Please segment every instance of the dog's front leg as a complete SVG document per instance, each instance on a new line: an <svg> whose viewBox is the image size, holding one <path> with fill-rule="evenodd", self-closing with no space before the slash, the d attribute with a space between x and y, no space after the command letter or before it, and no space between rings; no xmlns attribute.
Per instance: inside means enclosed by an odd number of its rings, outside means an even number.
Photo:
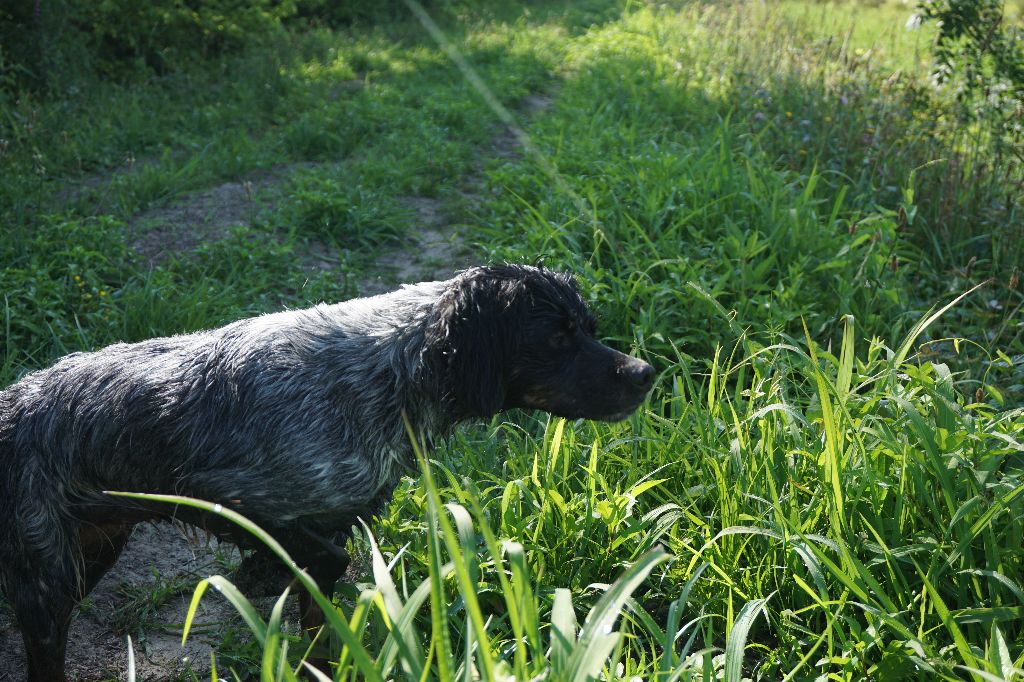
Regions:
<svg viewBox="0 0 1024 682"><path fill-rule="evenodd" d="M289 552L300 567L307 572L328 599L332 597L336 583L341 579L348 567L350 560L348 552L340 545L312 531L305 530L298 534L307 541L301 546ZM325 616L307 589L299 588L300 627L312 639L316 638L325 623ZM308 663L327 674L331 674L329 659L315 655Z"/></svg>

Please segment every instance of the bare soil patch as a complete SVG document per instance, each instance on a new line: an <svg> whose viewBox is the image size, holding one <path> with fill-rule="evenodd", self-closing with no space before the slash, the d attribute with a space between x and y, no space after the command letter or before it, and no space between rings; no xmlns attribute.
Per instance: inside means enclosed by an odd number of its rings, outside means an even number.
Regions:
<svg viewBox="0 0 1024 682"><path fill-rule="evenodd" d="M129 231L132 247L151 268L175 257L187 256L205 243L226 238L233 227L252 227L261 212L272 208L283 199L283 187L292 173L311 168L314 164L300 163L275 168L242 181L225 183L204 191L191 194L167 205L146 211L132 218ZM444 214L442 202L436 198L412 196L400 200L415 215L415 225L400 245L384 247L374 262L366 268L372 275L358 282L360 294L368 295L390 290L398 283L450 277L454 271L469 265L469 255ZM345 257L338 247L318 239L310 239L298 245L300 267L308 271L325 271L337 269Z"/></svg>
<svg viewBox="0 0 1024 682"><path fill-rule="evenodd" d="M518 158L523 154L523 142L513 129L506 126L492 139L491 144L492 153L496 157L510 160ZM539 93L526 96L516 108L527 117L531 117L545 111L550 108L554 101L554 97Z"/></svg>
<svg viewBox="0 0 1024 682"><path fill-rule="evenodd" d="M468 267L471 263L471 252L444 215L442 201L428 197L405 197L401 202L416 215L416 227L401 246L385 250L375 261L376 275L360 282L360 291L365 294L375 294L393 289L398 283L448 279L457 271Z"/></svg>
<svg viewBox="0 0 1024 682"><path fill-rule="evenodd" d="M137 525L122 555L76 612L69 636L67 654L67 679L74 682L95 682L127 679L128 663L127 634L131 634L137 681L190 680L192 672L200 679L208 679L211 668L210 656L230 630L235 641L248 639L248 629L233 607L212 588L204 594L184 647L180 639L195 585L202 579L219 573L242 585L243 577L232 571L242 559L237 548L189 528L166 522ZM21 682L26 676L23 642L9 609L0 607L0 682ZM246 586L247 595L265 619L269 616L281 588L257 582ZM291 597L284 611L283 630L295 634L299 632L297 597ZM355 583L369 567L356 556L343 580ZM221 661L218 670L221 678L230 678ZM269 588L251 592L254 586Z"/></svg>
<svg viewBox="0 0 1024 682"><path fill-rule="evenodd" d="M125 550L112 570L106 574L77 613L71 628L66 659L68 679L83 682L127 679L128 647L126 636L115 630L115 624L143 617L141 632L132 633L137 680L168 680L181 676L191 670L202 676L209 673L211 651L224 627L244 628L231 605L214 593L203 598L195 620L194 630L183 648L181 644L182 628L194 585L202 578L224 571L223 560L238 561L238 552L230 546L220 545L212 538L186 535L181 528L168 523L138 525ZM3 609L0 617L0 681L21 681L26 675L22 641L9 610ZM182 586L151 612L144 598L160 596L172 585Z"/></svg>
<svg viewBox="0 0 1024 682"><path fill-rule="evenodd" d="M232 227L253 225L260 211L270 208L284 199L282 186L294 172L317 167L314 163L302 162L277 167L254 174L243 180L224 183L204 191L190 194L162 207L155 208L136 215L130 221L132 246L149 265L154 266L174 256L187 255L203 243L225 238ZM389 290L399 283L449 277L457 270L469 266L469 253L444 211L443 203L434 197L410 196L401 200L416 216L416 224L404 243L383 250L368 270L377 272L359 283L360 294L373 294ZM343 258L336 248L323 241L310 239L300 255L302 268L311 271L336 269ZM491 140L485 149L491 157L512 160L522 156L523 140L511 128L503 127ZM552 95L534 94L524 98L516 108L527 118L547 110L554 101ZM477 168L463 183L462 197L471 204L480 201L475 193L483 183L482 168Z"/></svg>
<svg viewBox="0 0 1024 682"><path fill-rule="evenodd" d="M231 228L252 225L260 211L273 207L282 193L281 186L293 172L313 167L309 162L280 166L253 174L243 180L225 183L203 191L190 194L166 205L148 210L134 216L129 222L131 246L150 267L155 266L175 256L188 254L204 243L225 238Z"/></svg>
<svg viewBox="0 0 1024 682"><path fill-rule="evenodd" d="M251 181L226 183L163 207L149 210L131 220L135 250L151 267L176 255L193 251L202 243L224 239L231 227L250 223L256 210L255 194L259 188Z"/></svg>

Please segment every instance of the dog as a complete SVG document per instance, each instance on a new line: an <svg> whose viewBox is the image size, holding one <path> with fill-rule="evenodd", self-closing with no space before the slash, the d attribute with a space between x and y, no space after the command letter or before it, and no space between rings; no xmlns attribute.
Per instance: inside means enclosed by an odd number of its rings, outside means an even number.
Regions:
<svg viewBox="0 0 1024 682"><path fill-rule="evenodd" d="M537 409L571 419L622 420L640 406L654 383L654 368L595 340L595 322L571 275L522 264L473 267L448 280L407 285L389 294L244 319L221 328L68 355L49 368L29 374L0 393L0 583L22 630L31 682L63 681L67 631L74 607L114 563L135 523L169 516L202 526L221 538L245 546L247 541L225 523L183 507L154 506L104 494L105 489L177 494L204 499L241 512L271 532L322 587L333 587L348 563L342 545L355 522L380 514L402 475L416 463L404 419L419 433L442 438L458 422L488 418L508 408Z"/></svg>

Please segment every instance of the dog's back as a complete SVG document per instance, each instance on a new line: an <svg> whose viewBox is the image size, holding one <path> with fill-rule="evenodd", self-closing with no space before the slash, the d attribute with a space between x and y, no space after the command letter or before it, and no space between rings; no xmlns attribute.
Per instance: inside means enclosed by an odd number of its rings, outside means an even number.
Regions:
<svg viewBox="0 0 1024 682"><path fill-rule="evenodd" d="M50 504L66 509L111 504L103 489L186 494L206 499L240 501L240 509L280 521L331 515L335 509L359 509L399 472L401 464L380 450L400 433L403 397L417 367L420 342L413 337L398 345L392 337L408 331L408 318L391 320L376 314L377 308L393 309L393 303L381 298L268 315L240 321L217 330L107 347L95 352L69 355L50 368L30 374L0 394L0 446L7 464L3 480L18 537L26 537L26 524ZM432 290L423 300L437 298Z"/></svg>

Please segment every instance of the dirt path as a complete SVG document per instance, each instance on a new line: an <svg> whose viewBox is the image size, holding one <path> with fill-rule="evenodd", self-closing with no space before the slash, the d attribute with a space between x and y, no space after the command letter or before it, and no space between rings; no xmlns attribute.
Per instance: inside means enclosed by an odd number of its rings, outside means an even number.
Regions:
<svg viewBox="0 0 1024 682"><path fill-rule="evenodd" d="M183 648L180 643L181 629L195 583L204 577L225 571L225 564L238 562L238 551L229 546L218 546L215 540L186 536L182 529L166 523L137 526L118 563L100 582L80 609L71 627L67 653L68 679L84 681L122 679L127 669L127 638L120 632L127 628L133 636L137 680L165 680L177 678L190 670L208 674L210 648L219 642L222 628L240 626L232 607L215 593L202 601L196 620L196 635L191 636ZM22 681L25 674L22 642L9 610L3 609L0 614L0 681Z"/></svg>
<svg viewBox="0 0 1024 682"><path fill-rule="evenodd" d="M239 561L238 551L208 538L195 536L169 523L139 525L119 560L89 596L72 625L67 655L68 678L82 682L126 679L128 652L125 630L133 634L137 680L190 679L190 671L202 679L209 676L211 652L228 636L245 637L245 628L232 607L212 591L204 598L186 646L181 646L181 632L194 585L205 576L224 572ZM285 200L282 187L292 173L315 167L307 162L265 170L239 182L230 182L188 195L166 205L138 214L131 221L134 249L149 263L155 265L174 255L190 253L203 243L225 237L232 227L252 225L259 211ZM359 282L359 292L365 296L393 289L398 283L446 278L472 263L472 254L450 220L440 199L411 196L400 199L417 217L417 227L400 247L383 251L376 260L373 276ZM0 603L0 682L23 680L25 675L22 641L9 609ZM323 270L337 268L341 258L327 244L311 241L300 255L302 267ZM510 131L502 129L480 153L482 158L514 160L522 153L519 139ZM463 199L475 204L485 183L482 165L461 180ZM551 97L536 95L525 98L518 108L525 118L536 114L551 106ZM290 627L297 627L297 609L294 597L286 615ZM273 599L256 600L268 613ZM352 581L361 577L355 572L346 577ZM102 182L95 179L85 184L95 186Z"/></svg>

